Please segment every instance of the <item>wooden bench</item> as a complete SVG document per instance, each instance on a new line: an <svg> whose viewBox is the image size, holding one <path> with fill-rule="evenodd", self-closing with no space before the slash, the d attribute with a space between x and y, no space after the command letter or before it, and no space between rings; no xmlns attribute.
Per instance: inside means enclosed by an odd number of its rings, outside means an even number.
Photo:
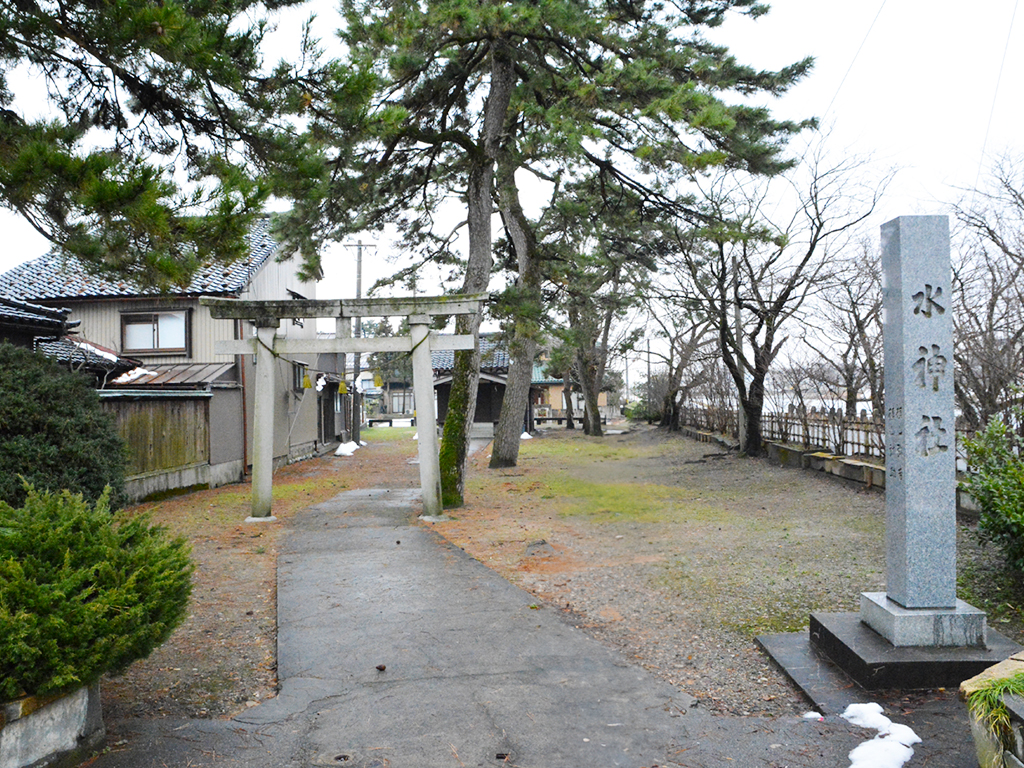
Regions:
<svg viewBox="0 0 1024 768"><path fill-rule="evenodd" d="M535 423L544 423L554 421L560 426L565 421L565 417L547 416L537 416L533 418ZM602 416L601 421L602 425L607 425L607 417ZM577 418L576 421L581 421L581 418Z"/></svg>
<svg viewBox="0 0 1024 768"><path fill-rule="evenodd" d="M411 426L416 426L416 421L415 417L410 415L393 414L391 415L383 415L376 417L368 418L367 421L368 427L372 427L379 424L386 424L392 428L394 420L402 420L409 419L411 422Z"/></svg>

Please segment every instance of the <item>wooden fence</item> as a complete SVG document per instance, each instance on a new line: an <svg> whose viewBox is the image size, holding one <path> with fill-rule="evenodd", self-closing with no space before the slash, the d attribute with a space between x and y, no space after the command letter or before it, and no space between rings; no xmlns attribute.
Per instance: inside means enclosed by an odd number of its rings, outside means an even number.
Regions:
<svg viewBox="0 0 1024 768"><path fill-rule="evenodd" d="M129 464L125 470L129 477L199 465L209 463L209 398L198 397L194 399L131 399L103 400L104 408L114 414L118 430L129 446Z"/></svg>
<svg viewBox="0 0 1024 768"><path fill-rule="evenodd" d="M813 411L806 413L763 413L761 423L763 439L798 445L807 448L817 448L838 455L884 458L884 425L869 418L846 419L842 414L834 411ZM684 408L682 422L702 430L738 436L737 415L735 410L716 408Z"/></svg>

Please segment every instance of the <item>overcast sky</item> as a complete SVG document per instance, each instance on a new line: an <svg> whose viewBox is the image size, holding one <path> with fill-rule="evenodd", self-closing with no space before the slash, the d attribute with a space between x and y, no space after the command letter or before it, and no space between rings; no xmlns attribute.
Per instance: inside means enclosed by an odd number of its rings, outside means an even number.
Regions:
<svg viewBox="0 0 1024 768"><path fill-rule="evenodd" d="M1018 0L986 0L970 8L951 0L862 0L858 2L826 2L822 0L773 0L771 13L755 22L736 18L711 34L716 41L728 45L739 61L763 68L778 68L811 54L817 60L813 73L788 95L771 103L776 116L797 119L815 115L833 128L829 140L833 151L871 154L878 168L900 167L872 227L899 215L946 213L948 204L964 194L956 189L973 187L986 164L1000 153L1019 150L1024 86L1024 17L1013 18ZM16 217L0 209L0 272L43 253L48 244ZM324 261L329 278L318 287L318 296L331 299L351 296L355 269L351 250L338 249ZM369 259L364 266L364 291L381 272ZM331 9L332 0L317 0L314 4Z"/></svg>

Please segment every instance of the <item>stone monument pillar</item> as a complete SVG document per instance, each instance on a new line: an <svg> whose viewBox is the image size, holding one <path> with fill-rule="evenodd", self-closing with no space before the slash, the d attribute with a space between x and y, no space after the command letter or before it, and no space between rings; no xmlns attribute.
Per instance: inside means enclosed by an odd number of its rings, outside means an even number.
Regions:
<svg viewBox="0 0 1024 768"><path fill-rule="evenodd" d="M861 620L896 646L986 646L986 614L956 599L956 442L953 383L953 340L948 218L944 216L905 216L884 224L881 229L883 279L886 473L886 592L861 594Z"/></svg>

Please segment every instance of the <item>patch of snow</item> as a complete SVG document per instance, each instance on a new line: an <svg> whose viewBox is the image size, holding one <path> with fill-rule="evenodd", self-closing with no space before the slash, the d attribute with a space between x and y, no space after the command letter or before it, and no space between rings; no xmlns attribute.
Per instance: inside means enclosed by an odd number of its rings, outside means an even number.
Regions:
<svg viewBox="0 0 1024 768"><path fill-rule="evenodd" d="M521 439L525 440L528 439L533 439L532 435L525 431L521 434Z"/></svg>
<svg viewBox="0 0 1024 768"><path fill-rule="evenodd" d="M824 716L817 712L813 711L809 711L802 715L802 718L807 719L812 719L822 721L824 720Z"/></svg>
<svg viewBox="0 0 1024 768"><path fill-rule="evenodd" d="M114 379L112 383L119 384L127 384L135 380L144 376L153 374L153 372L141 367L137 367L129 371Z"/></svg>
<svg viewBox="0 0 1024 768"><path fill-rule="evenodd" d="M354 442L350 441L339 445L335 452L335 456L351 456L360 446Z"/></svg>
<svg viewBox="0 0 1024 768"><path fill-rule="evenodd" d="M842 718L854 725L879 731L880 733L887 732L889 727L892 723L890 719L882 714L883 708L878 703L868 703L864 704L850 704L842 714Z"/></svg>
<svg viewBox="0 0 1024 768"><path fill-rule="evenodd" d="M876 703L850 704L841 716L854 725L879 731L877 737L860 745L850 752L848 756L851 762L850 768L902 768L912 757L914 753L912 745L922 741L911 728L902 724L894 724L889 718L882 714L882 707Z"/></svg>
<svg viewBox="0 0 1024 768"><path fill-rule="evenodd" d="M412 440L416 441L417 439L418 441L418 432L413 435Z"/></svg>
<svg viewBox="0 0 1024 768"><path fill-rule="evenodd" d="M851 768L901 768L913 757L914 751L911 747L903 745L886 737L878 737L860 745L850 752L848 756L851 761Z"/></svg>
<svg viewBox="0 0 1024 768"><path fill-rule="evenodd" d="M117 355L86 342L78 340L71 340L75 345L82 349L112 361L119 361Z"/></svg>

